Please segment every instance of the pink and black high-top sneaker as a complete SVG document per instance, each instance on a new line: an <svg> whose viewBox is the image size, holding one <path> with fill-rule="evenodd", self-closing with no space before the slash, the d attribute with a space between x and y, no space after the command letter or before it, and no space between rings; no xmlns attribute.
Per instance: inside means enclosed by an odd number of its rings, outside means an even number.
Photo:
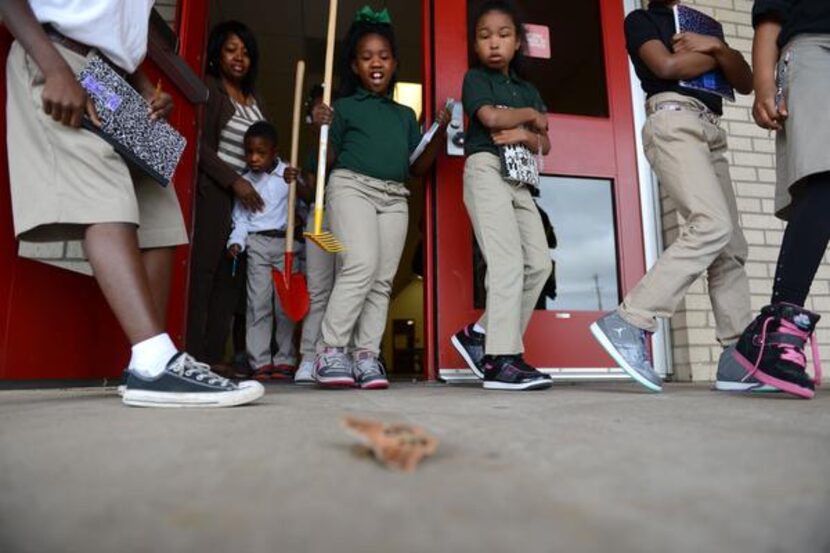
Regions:
<svg viewBox="0 0 830 553"><path fill-rule="evenodd" d="M734 351L734 357L749 373L759 381L774 387L784 392L808 399L813 397L815 388L821 379L821 368L818 349L812 335L821 316L793 304L779 303L763 307L758 317L744 331ZM811 345L816 379L811 378L806 371L806 358L804 350L807 340Z"/></svg>

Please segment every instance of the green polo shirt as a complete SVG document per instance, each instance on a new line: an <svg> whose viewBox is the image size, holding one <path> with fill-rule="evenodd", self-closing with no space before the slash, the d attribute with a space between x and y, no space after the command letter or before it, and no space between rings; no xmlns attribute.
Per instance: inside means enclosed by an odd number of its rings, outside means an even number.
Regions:
<svg viewBox="0 0 830 553"><path fill-rule="evenodd" d="M333 104L334 118L330 131L330 142L338 155L333 169L347 169L378 179L405 182L409 174L409 155L413 152L420 140L420 134L414 111L409 107L396 103L389 97L378 96L360 88L355 94L338 100Z"/></svg>
<svg viewBox="0 0 830 553"><path fill-rule="evenodd" d="M507 76L500 72L484 68L473 68L468 71L464 78L462 97L465 112L469 118L469 126L465 136L465 156L483 152L489 152L498 155L498 148L493 142L490 136L491 131L482 124L476 115L480 108L487 105L514 108L531 107L545 114L547 109L537 89L530 83L520 78L512 72Z"/></svg>

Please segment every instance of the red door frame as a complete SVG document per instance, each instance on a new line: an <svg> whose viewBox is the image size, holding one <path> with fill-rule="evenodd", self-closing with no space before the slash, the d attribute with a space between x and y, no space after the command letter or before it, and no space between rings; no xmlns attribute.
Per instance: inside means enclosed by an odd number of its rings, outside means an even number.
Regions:
<svg viewBox="0 0 830 553"><path fill-rule="evenodd" d="M0 265L3 269L0 273L0 380L27 380L40 379L83 380L108 378L118 376L128 360L129 345L92 278L18 257L12 222L7 156L4 151L0 156ZM170 121L189 141L175 177L174 183L189 229L192 219L192 201L196 175L199 108L188 102L177 88L148 60L143 66L154 79L161 78L165 89L173 95L177 107ZM207 5L202 0L181 0L179 27L181 42L180 54L194 71L201 75L207 27ZM189 247L180 247L176 253L167 321L168 331L180 346L185 332ZM0 66L4 67L12 36L2 27L0 34ZM0 140L6 141L6 116L4 107L0 112ZM0 105L5 105L6 85L4 77L0 82Z"/></svg>
<svg viewBox="0 0 830 553"><path fill-rule="evenodd" d="M552 149L545 161L546 172L553 175L591 177L613 180L619 283L622 292L629 290L645 273L645 266L629 70L623 30L624 9L622 0L600 0L602 29L610 116L606 119L554 114L549 115ZM449 344L451 334L481 314L472 308L472 230L462 202L463 159L443 156L438 161L436 183L431 197L429 235L435 252L428 259L428 282L433 294L427 307L436 350L427 377L437 379L439 368L454 368L465 366ZM595 312L571 312L568 319L555 312L536 312L525 337L528 359L540 366L549 367L549 351L557 350L556 366L570 368L614 366L588 334L587 326L600 314ZM459 99L463 77L467 69L467 17L465 0L433 0L434 20L432 48L442 54L433 61L434 97L440 99L451 97ZM559 344L559 348L551 348L552 340Z"/></svg>

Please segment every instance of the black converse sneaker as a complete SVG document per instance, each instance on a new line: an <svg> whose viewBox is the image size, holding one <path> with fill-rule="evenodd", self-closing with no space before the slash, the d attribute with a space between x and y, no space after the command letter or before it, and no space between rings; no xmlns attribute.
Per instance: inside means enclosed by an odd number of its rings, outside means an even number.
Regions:
<svg viewBox="0 0 830 553"><path fill-rule="evenodd" d="M121 379L117 388L117 394L122 397L126 390L126 385L129 375L129 369L125 368L122 372Z"/></svg>
<svg viewBox="0 0 830 553"><path fill-rule="evenodd" d="M154 378L147 378L132 371L129 372L123 399L125 405L149 407L226 407L240 405L257 400L264 395L264 387L256 381L244 381L237 384L212 372L207 364L200 363L184 352L180 352L171 358L162 374Z"/></svg>
<svg viewBox="0 0 830 553"><path fill-rule="evenodd" d="M451 343L459 354L464 360L473 373L480 379L484 379L483 359L485 355L485 334L478 332L474 329L475 324L469 324L451 337Z"/></svg>
<svg viewBox="0 0 830 553"><path fill-rule="evenodd" d="M484 369L484 388L498 390L536 390L550 388L553 382L550 377L535 370L531 371L523 369L525 364L519 355L503 355L491 356L484 356L482 364Z"/></svg>

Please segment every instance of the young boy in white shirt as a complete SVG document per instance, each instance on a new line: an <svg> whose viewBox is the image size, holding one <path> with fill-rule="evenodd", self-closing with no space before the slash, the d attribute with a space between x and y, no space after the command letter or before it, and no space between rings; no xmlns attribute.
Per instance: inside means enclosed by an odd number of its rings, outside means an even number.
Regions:
<svg viewBox="0 0 830 553"><path fill-rule="evenodd" d="M246 249L248 258L247 283L246 345L250 366L255 369L254 377L258 380L282 379L292 376L296 366L296 349L294 343L294 322L287 317L274 293L273 268L284 270L284 259L288 204L288 184L297 178L299 171L280 161L277 153L278 139L275 128L269 122L261 121L250 126L244 137L245 156L249 171L242 176L251 183L264 201L263 210L256 212L249 211L239 200L235 202L232 214L232 229L228 242L228 253L234 258ZM272 359L270 346L275 316L277 321L276 338L278 349L276 356Z"/></svg>
<svg viewBox="0 0 830 553"><path fill-rule="evenodd" d="M174 248L187 242L187 235L174 187L163 188L144 175L130 171L122 158L97 134L80 129L84 116L98 124L94 106L75 76L95 53L103 57L148 100L150 117L166 117L172 109L172 96L154 91L154 86L138 68L147 53L149 18L154 0L3 0L0 4L0 18L16 39L10 50L6 66L8 154L15 237L22 241L56 241L81 240L96 281L132 347L123 403L136 406L171 407L218 407L244 404L263 396L263 385L253 381L236 384L210 372L209 367L178 350L164 328Z"/></svg>

